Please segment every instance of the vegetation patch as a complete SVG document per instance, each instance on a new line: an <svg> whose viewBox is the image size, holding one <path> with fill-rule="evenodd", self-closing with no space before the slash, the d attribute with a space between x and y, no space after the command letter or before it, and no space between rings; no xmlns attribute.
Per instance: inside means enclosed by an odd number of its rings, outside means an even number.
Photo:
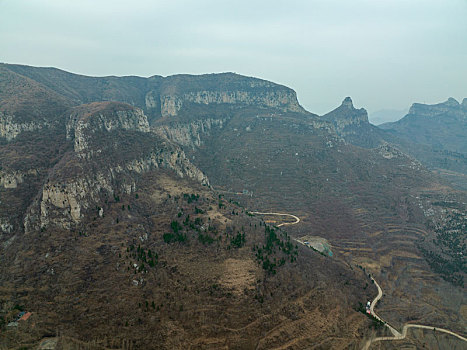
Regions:
<svg viewBox="0 0 467 350"><path fill-rule="evenodd" d="M255 245L253 249L257 261L268 273L273 274L277 273L277 268L283 266L287 260L294 262L298 254L298 246L292 243L290 237L286 232L280 230L278 235L275 229L266 225L265 228L265 244L261 246Z"/></svg>
<svg viewBox="0 0 467 350"><path fill-rule="evenodd" d="M466 263L467 247L466 243L467 239L467 213L455 210L442 222L434 227L436 235L432 242L433 248L431 249L419 244L419 247L433 271L440 274L442 278L456 286L464 287L464 277L467 270Z"/></svg>

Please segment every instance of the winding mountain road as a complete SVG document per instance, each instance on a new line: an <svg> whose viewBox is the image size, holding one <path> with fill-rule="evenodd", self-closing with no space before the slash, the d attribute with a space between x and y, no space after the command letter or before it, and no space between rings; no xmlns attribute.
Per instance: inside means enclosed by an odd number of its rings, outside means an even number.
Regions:
<svg viewBox="0 0 467 350"><path fill-rule="evenodd" d="M282 223L276 226L278 226L279 227L287 225L292 225L296 224L300 222L300 218L292 214L283 213L267 212L250 212L251 214L268 215L287 216L294 218L297 221L288 223Z"/></svg>
<svg viewBox="0 0 467 350"><path fill-rule="evenodd" d="M383 322L385 326L389 328L394 337L378 337L368 340L365 344L362 350L367 350L370 348L371 344L380 341L392 341L405 339L409 328L416 328L425 329L442 332L451 335L460 339L467 342L467 338L463 337L463 336L449 330L441 328L431 326L415 324L404 324L402 329L402 333L397 330L385 321L379 316L378 316L374 310L374 308L383 295L382 289L374 278L370 276L371 279L377 287L378 293L371 303L370 306L371 313L374 317ZM278 227L286 225L292 225L296 224L300 222L300 218L292 214L283 213L267 212L250 212L251 214L266 215L288 216L294 218L296 222L282 223L278 225Z"/></svg>
<svg viewBox="0 0 467 350"><path fill-rule="evenodd" d="M381 288L374 278L370 277L375 284L378 290L378 294L371 303L370 307L371 313L376 318L384 323L386 327L388 327L393 335L393 337L378 337L368 340L365 344L362 350L368 350L372 343L379 341L392 340L392 341L405 339L407 335L408 328L416 328L427 329L446 333L456 337L462 340L467 342L467 338L464 337L456 333L446 329L430 326L415 324L406 324L404 325L401 333L382 319L374 312L374 308L376 304L381 298L383 293Z"/></svg>

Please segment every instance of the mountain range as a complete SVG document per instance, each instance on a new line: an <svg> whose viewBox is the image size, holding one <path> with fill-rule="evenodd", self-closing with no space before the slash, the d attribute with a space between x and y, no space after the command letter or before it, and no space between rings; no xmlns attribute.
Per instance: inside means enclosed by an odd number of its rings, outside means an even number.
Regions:
<svg viewBox="0 0 467 350"><path fill-rule="evenodd" d="M464 334L467 317L464 288L466 243L466 99L461 104L452 99L437 105L414 104L402 120L377 127L369 123L365 109L355 109L349 96L334 110L320 117L302 108L293 89L271 82L234 73L140 77L86 77L56 69L0 64L0 310L1 344L7 347L33 347L49 340L58 348L162 348L245 349L360 348L367 340L384 331L379 323L357 311L378 293L368 274L374 277L385 291L378 312L393 326L401 328L407 322L433 324ZM419 330L403 341L409 346L442 344L446 348L462 348L463 342L443 334L435 339ZM7 326L19 309L32 311L31 319L14 326ZM300 219L296 224L277 214L293 215ZM388 341L380 346L392 348Z"/></svg>

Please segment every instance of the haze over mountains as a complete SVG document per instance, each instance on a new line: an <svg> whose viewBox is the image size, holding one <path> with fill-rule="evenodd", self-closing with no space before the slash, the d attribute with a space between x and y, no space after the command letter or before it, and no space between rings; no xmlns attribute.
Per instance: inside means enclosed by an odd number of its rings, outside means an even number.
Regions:
<svg viewBox="0 0 467 350"><path fill-rule="evenodd" d="M369 118L372 124L377 125L383 124L384 123L397 121L407 114L407 109L402 110L390 109L381 109L370 113Z"/></svg>
<svg viewBox="0 0 467 350"><path fill-rule="evenodd" d="M195 76L187 75L140 77L86 77L55 69L2 64L0 68L0 253L0 293L2 345L35 346L48 337L63 347L114 348L283 348L300 349L318 345L324 348L360 348L367 339L388 331L356 310L377 293L367 274L371 273L386 293L378 309L383 318L399 329L408 321L448 328L465 336L467 306L465 302L466 196L467 105L451 99L438 105L414 104L404 119L377 127L369 123L366 109L355 109L349 96L335 109L320 117L301 108L293 89L268 81L229 73ZM434 337L419 329L402 342L412 346L462 348L466 343L445 334ZM32 312L31 321L7 327L18 307ZM252 212L287 213L301 218L298 224L281 226L279 215L259 215ZM318 242L329 250L310 249L303 241Z"/></svg>

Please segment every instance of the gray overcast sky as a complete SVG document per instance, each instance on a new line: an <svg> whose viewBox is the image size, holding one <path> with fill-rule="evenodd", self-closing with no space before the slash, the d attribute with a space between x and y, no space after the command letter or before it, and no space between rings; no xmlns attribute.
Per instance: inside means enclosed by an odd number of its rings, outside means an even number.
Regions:
<svg viewBox="0 0 467 350"><path fill-rule="evenodd" d="M40 66L53 66L73 72L89 75L168 75L180 73L194 74L229 71L262 78L286 85L296 90L300 102L310 111L322 114L338 106L345 96L352 96L355 106L367 108L370 112L382 109L403 109L414 102L437 103L451 96L459 100L467 96L467 0L310 0L306 1L242 0L231 1L209 0L186 1L178 0L72 0L0 0L0 61Z"/></svg>

